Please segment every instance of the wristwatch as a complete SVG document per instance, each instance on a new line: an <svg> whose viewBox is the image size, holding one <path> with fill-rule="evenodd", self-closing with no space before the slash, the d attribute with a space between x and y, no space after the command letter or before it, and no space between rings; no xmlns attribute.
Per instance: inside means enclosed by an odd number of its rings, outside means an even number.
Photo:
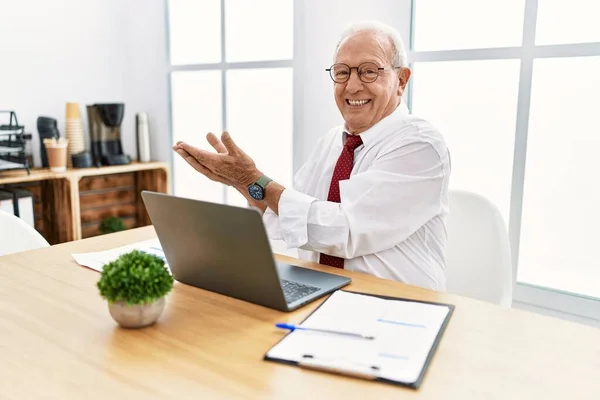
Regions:
<svg viewBox="0 0 600 400"><path fill-rule="evenodd" d="M273 180L263 174L257 181L252 184L248 186L248 190L249 194L253 199L258 200L263 200L265 196L265 186Z"/></svg>

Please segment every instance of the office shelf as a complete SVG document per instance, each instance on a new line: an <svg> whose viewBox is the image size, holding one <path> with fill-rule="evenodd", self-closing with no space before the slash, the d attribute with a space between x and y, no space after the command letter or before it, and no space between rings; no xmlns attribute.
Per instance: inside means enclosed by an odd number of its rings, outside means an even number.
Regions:
<svg viewBox="0 0 600 400"><path fill-rule="evenodd" d="M115 216L121 218L127 228L142 227L151 223L140 194L144 190L167 193L169 186L169 167L166 162L135 163L119 166L105 166L97 168L69 168L64 172L53 172L47 168L34 168L29 175L14 171L0 172L0 188L20 188L32 192L34 199L34 213L35 227L51 245L94 236L101 234L99 227L104 217Z"/></svg>

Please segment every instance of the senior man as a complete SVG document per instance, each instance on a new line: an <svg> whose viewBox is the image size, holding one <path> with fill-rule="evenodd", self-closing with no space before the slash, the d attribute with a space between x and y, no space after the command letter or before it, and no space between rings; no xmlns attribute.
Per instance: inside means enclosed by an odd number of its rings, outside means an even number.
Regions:
<svg viewBox="0 0 600 400"><path fill-rule="evenodd" d="M398 32L389 26L373 21L350 26L343 34L334 52L334 64L327 69L333 81L334 98L345 123L321 137L308 159L295 176L293 188L287 188L272 180L255 166L253 160L238 147L227 132L222 133L220 141L212 132L206 137L217 153L202 150L180 141L172 148L198 171L211 179L234 187L247 198L250 204L263 212L263 219L271 239L283 239L289 248L298 248L300 258L436 290L445 290L446 218L448 211L449 154L444 139L438 130L426 121L411 115L401 98L411 76L403 43Z"/></svg>

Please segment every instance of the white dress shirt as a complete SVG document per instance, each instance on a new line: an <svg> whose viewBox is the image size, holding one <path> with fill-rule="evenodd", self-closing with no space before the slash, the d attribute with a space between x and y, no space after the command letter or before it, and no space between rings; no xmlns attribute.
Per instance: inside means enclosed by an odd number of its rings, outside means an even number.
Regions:
<svg viewBox="0 0 600 400"><path fill-rule="evenodd" d="M393 113L360 135L363 142L354 152L354 163L350 178L339 182L341 203L328 202L327 198L334 168L341 151L347 134L342 126L333 129L319 140L308 160L297 173L294 179L294 189L286 188L279 201L279 216L268 208L263 217L270 240L284 240L288 248L298 248L298 254L301 259L319 262L319 252L345 258L344 268L440 291L445 290L445 274L446 218L448 211L448 187L450 172L449 154L443 137L430 123L409 114L407 107L402 103Z"/></svg>

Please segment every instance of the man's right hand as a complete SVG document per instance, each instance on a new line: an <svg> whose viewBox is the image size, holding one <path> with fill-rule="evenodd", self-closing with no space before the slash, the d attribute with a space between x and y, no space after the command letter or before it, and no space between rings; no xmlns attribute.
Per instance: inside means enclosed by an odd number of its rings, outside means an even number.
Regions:
<svg viewBox="0 0 600 400"><path fill-rule="evenodd" d="M259 209L263 214L266 209L266 205L262 202L257 201L252 198L249 194L247 188L237 185L232 184L228 182L218 181L232 187L233 187L248 201L249 205ZM223 154L227 154L228 152L225 146L218 137L211 132L207 134L207 140L212 147L219 153ZM190 165L196 169L198 169L199 166L192 164L191 159L192 161L193 157L187 157L182 154L180 154ZM180 149L179 151L184 151Z"/></svg>

